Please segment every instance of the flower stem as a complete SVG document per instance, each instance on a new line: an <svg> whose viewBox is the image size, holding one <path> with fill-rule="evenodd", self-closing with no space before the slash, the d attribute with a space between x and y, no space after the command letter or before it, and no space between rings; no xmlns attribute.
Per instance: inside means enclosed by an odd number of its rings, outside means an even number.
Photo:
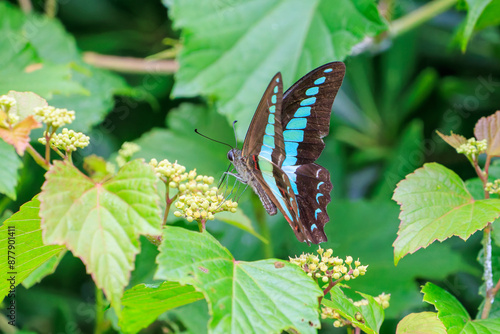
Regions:
<svg viewBox="0 0 500 334"><path fill-rule="evenodd" d="M457 3L457 0L434 0L414 11L405 16L393 21L391 25L390 32L391 36L395 37L399 36L416 27L426 22L444 12L450 8Z"/></svg>
<svg viewBox="0 0 500 334"><path fill-rule="evenodd" d="M47 170L50 168L50 164L28 143L26 150L32 157L38 165L39 165L46 170Z"/></svg>
<svg viewBox="0 0 500 334"><path fill-rule="evenodd" d="M167 220L171 205L177 198L178 197L178 193L171 198L169 198L169 183L168 179L166 183L165 181L166 191L165 197L166 199L166 205L164 213L163 222L163 223L161 224L166 225Z"/></svg>

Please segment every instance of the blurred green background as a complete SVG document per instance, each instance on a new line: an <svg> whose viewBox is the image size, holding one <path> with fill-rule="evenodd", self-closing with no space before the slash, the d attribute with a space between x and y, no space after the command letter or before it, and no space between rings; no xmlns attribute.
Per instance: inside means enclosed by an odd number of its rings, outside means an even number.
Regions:
<svg viewBox="0 0 500 334"><path fill-rule="evenodd" d="M218 178L227 167L226 148L197 136L193 130L197 128L206 135L233 144L234 138L230 123L237 119L238 140L242 140L261 94L274 74L281 70L286 88L309 71L326 62L344 60L347 68L346 78L334 104L330 135L325 138L326 148L318 162L330 170L334 187L329 212L331 220L325 228L329 241L322 246L341 256L350 255L369 265L367 275L349 284L356 290L375 295L385 292L393 295L381 332L394 333L396 323L407 313L433 308L423 302L419 290L421 283L432 281L454 294L474 317L480 302L481 269L476 260L480 247L480 235L474 235L467 243L455 238L409 255L394 268L391 245L397 236L399 207L390 199L398 181L427 161L437 161L454 170L464 179L473 178L474 172L464 157L458 155L436 135L435 129L447 134L452 131L471 138L476 120L500 108L500 30L484 16L464 54L460 47L466 26L467 2L450 2L448 11L391 39L387 38L387 22L379 17L372 1L247 1L229 0L199 1L65 0L59 1L56 20L22 14L16 1L0 2L0 35L8 37L0 41L0 95L12 90L31 90L43 96L52 105L76 110L75 128L90 135L92 144L73 160L81 165L84 155L95 154L111 158L124 141L135 141L143 148L135 157L176 160L187 167ZM67 253L53 274L28 290L20 286L18 294L18 323L21 328L39 333L92 333L95 317L94 284L80 260ZM316 249L299 243L281 215L268 216L255 196L247 190L239 203L259 233L261 225L269 226L270 242L267 246L255 237L224 222L209 222L208 229L240 260L254 260L270 257L286 258ZM185 332L200 333L206 332L206 304L199 302L167 313L143 333ZM4 219L39 192L44 179L42 169L27 156L22 159L15 199L3 196L0 205ZM142 252L137 258L130 285L152 281L156 248L142 238ZM142 65L146 59L158 61L133 74L132 63L118 64L119 70L98 69L88 63L99 64L102 59L90 60L85 52L135 58ZM389 5L390 9L385 15L389 21L408 16L429 1L381 1L378 6ZM26 73L26 67L35 63L45 64L43 70ZM326 322L320 333L343 333ZM190 228L197 228L172 216L169 222ZM44 12L46 3L33 1L34 11ZM366 37L375 37L370 44Z"/></svg>

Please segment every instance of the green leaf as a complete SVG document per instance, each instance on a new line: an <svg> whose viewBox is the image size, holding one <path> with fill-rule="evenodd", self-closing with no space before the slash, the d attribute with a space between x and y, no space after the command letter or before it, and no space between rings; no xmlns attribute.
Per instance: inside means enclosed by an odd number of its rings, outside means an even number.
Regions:
<svg viewBox="0 0 500 334"><path fill-rule="evenodd" d="M500 331L500 318L488 319L472 320L462 304L452 295L443 289L431 283L427 283L422 289L422 293L424 293L424 301L425 301L435 306L438 311L438 317L446 327L447 333L453 334L456 333L464 333L485 334L494 333Z"/></svg>
<svg viewBox="0 0 500 334"><path fill-rule="evenodd" d="M6 195L13 200L16 200L17 197L16 192L16 188L18 181L18 171L22 166L22 161L17 154L13 146L7 144L4 140L0 140L0 154L1 158L0 179L0 192Z"/></svg>
<svg viewBox="0 0 500 334"><path fill-rule="evenodd" d="M124 307L119 323L121 330L125 333L136 333L145 328L155 321L157 317L166 311L204 298L202 293L196 291L193 286L187 285L183 286L176 282L164 282L160 284L152 285L140 284L125 292L122 299L122 304Z"/></svg>
<svg viewBox="0 0 500 334"><path fill-rule="evenodd" d="M122 78L109 72L95 68L84 63L77 48L73 37L66 33L62 24L58 21L36 13L25 15L17 8L5 2L0 2L0 9L0 34L7 37L0 40L0 95L12 90L21 91L33 91L49 101L50 105L76 110L76 118L71 127L76 130L85 131L102 120L106 114L114 105L114 93L129 93L129 88Z"/></svg>
<svg viewBox="0 0 500 334"><path fill-rule="evenodd" d="M465 0L468 6L468 10L466 20L463 29L460 33L461 47L463 52L465 52L468 43L471 37L477 22L484 10L490 3L493 0Z"/></svg>
<svg viewBox="0 0 500 334"><path fill-rule="evenodd" d="M500 10L500 0L492 0L484 10L477 22L476 25L476 30L483 29L483 28L500 24L500 17L498 14Z"/></svg>
<svg viewBox="0 0 500 334"><path fill-rule="evenodd" d="M130 273L134 267L134 258L140 249L138 239L139 234L160 235L161 220L155 184L157 179L151 167L140 160L134 160L122 167L114 177L101 183L93 181L73 166L57 160L46 175L46 181L40 196L41 206L40 212L45 241L52 244L64 244L85 263L88 273L92 274L97 286L104 291L115 307L115 311L119 313L120 299L130 277Z"/></svg>
<svg viewBox="0 0 500 334"><path fill-rule="evenodd" d="M48 260L40 266L33 271L26 279L24 279L22 283L24 287L28 289L41 281L45 277L54 273L58 266L60 262L66 253L65 249L58 254L53 256Z"/></svg>
<svg viewBox="0 0 500 334"><path fill-rule="evenodd" d="M429 163L407 176L405 180L401 181L394 193L393 199L401 205L400 217L401 222L398 233L398 237L394 243L395 264L408 253L413 253L421 248L425 248L435 240L442 241L455 235L465 240L476 231L482 229L489 223L494 221L500 214L500 199L475 200L467 190L464 183L456 173L437 163Z"/></svg>
<svg viewBox="0 0 500 334"><path fill-rule="evenodd" d="M432 283L428 282L423 286L421 291L424 295L423 300L435 306L438 311L438 317L442 322L448 331L459 332L467 322L471 320L469 314L460 302L448 292Z"/></svg>
<svg viewBox="0 0 500 334"><path fill-rule="evenodd" d="M368 304L363 306L355 306L352 301L352 300L347 297L338 284L331 291L332 300L323 299L321 304L334 309L344 318L348 320L365 332L368 333L378 333L384 318L384 312L382 307L375 301L373 297L366 294L358 293L361 295L368 301ZM359 312L362 316L364 321L358 321L355 316Z"/></svg>
<svg viewBox="0 0 500 334"><path fill-rule="evenodd" d="M64 94L68 95L75 94L82 94L88 96L88 92L77 82L75 82L70 78L72 77L71 64L56 65L46 64L39 69L29 72L25 72L20 67L17 73L7 73L4 71L0 71L0 94L4 94L11 90L18 91L32 91L50 100L56 94Z"/></svg>
<svg viewBox="0 0 500 334"><path fill-rule="evenodd" d="M500 333L500 318L496 318L494 319L484 319L471 321L466 324L463 328L461 333L470 334L483 334Z"/></svg>
<svg viewBox="0 0 500 334"><path fill-rule="evenodd" d="M40 267L53 258L56 257L66 249L63 246L45 245L42 239L42 230L40 226L39 207L40 203L36 196L32 201L26 203L21 207L19 211L6 220L0 228L0 252L4 255L0 262L0 294L2 298L6 296L10 290L10 282L6 280L15 276L15 285L21 283ZM13 255L15 263L8 264L8 261L13 259L7 257Z"/></svg>
<svg viewBox="0 0 500 334"><path fill-rule="evenodd" d="M378 13L375 2L371 0L338 0L333 2L326 0L312 0L308 1L296 0L242 0L210 2L202 0L170 0L165 2L168 6L169 12L176 28L182 29L184 45L179 57L180 69L176 74L176 80L173 95L178 97L203 95L215 98L220 102L220 111L231 119L238 119L242 125L238 130L239 138L242 138L263 92L274 74L282 71L285 88L316 67L335 60L342 60L349 54L353 47L368 36L373 36L387 29L386 25Z"/></svg>
<svg viewBox="0 0 500 334"><path fill-rule="evenodd" d="M7 95L15 99L17 104L11 108L10 112L13 112L19 115L21 120L31 115L34 115L34 109L40 107L44 107L48 105L47 101L38 95L34 93L30 92L25 92L9 91Z"/></svg>
<svg viewBox="0 0 500 334"><path fill-rule="evenodd" d="M442 322L437 317L436 313L432 312L422 312L420 313L412 313L406 316L399 322L397 327L396 334L414 334L418 333L437 334L447 334L446 329Z"/></svg>
<svg viewBox="0 0 500 334"><path fill-rule="evenodd" d="M163 240L157 260L159 266L155 278L176 281L182 284L191 284L205 295L212 317L209 326L209 333L253 333L276 332L291 328L301 333L314 333L319 326L317 298L323 294L315 282L296 266L289 263L271 259L254 262L238 261L207 232L199 233L176 227L165 226Z"/></svg>

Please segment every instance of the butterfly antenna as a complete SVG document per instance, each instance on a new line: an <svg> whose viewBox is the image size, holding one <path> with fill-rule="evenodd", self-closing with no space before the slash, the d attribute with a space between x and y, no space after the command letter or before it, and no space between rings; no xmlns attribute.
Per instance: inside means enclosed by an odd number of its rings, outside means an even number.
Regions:
<svg viewBox="0 0 500 334"><path fill-rule="evenodd" d="M198 135L202 135L201 136L206 138L210 140L218 143L223 144L230 147L232 150L233 148L232 146L228 144L214 139L202 134L196 129L194 130Z"/></svg>
<svg viewBox="0 0 500 334"><path fill-rule="evenodd" d="M237 122L237 120L234 121L232 127L233 125L233 130L235 138L235 147L238 147L237 141L237 137L236 132L235 125Z"/></svg>

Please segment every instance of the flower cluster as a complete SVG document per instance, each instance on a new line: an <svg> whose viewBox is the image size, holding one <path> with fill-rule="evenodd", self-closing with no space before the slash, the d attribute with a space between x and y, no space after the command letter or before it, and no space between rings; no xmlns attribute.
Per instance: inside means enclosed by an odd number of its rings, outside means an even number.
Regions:
<svg viewBox="0 0 500 334"><path fill-rule="evenodd" d="M290 258L290 262L299 266L311 277L322 280L323 282L327 282L332 279L337 280L341 279L348 281L366 273L368 266L362 266L359 260L354 261L354 267L352 266L353 262L353 258L351 256L347 256L344 260L338 257L332 257L333 251L332 249L325 250L320 247L317 251L319 255L309 254L303 254L298 257Z"/></svg>
<svg viewBox="0 0 500 334"><path fill-rule="evenodd" d="M72 123L75 118L75 111L70 111L66 109L57 108L50 106L46 106L44 107L39 107L34 109L35 114L43 123L47 124L47 128L51 128L54 130L64 125Z"/></svg>
<svg viewBox="0 0 500 334"><path fill-rule="evenodd" d="M170 188L179 190L176 195L177 200L174 205L177 210L173 214L178 217L185 217L190 223L194 220L200 221L213 220L215 213L224 211L235 212L238 204L230 200L224 200L224 196L218 193L218 188L211 186L214 181L214 177L202 175L197 175L196 170L186 172L186 168L176 162L172 163L167 160L159 161L153 159L149 164L155 168L156 175Z"/></svg>
<svg viewBox="0 0 500 334"><path fill-rule="evenodd" d="M77 148L84 148L89 145L89 137L80 132L75 132L75 131L64 128L60 134L55 134L50 137L50 143L51 147L59 149L68 152L76 151ZM47 143L46 136L46 131L43 138L39 138L39 142L44 145Z"/></svg>
<svg viewBox="0 0 500 334"><path fill-rule="evenodd" d="M456 149L457 153L465 154L467 157L471 157L472 158L482 153L484 153L487 149L487 141L486 139L479 141L477 141L474 137L467 140L467 143L461 145L457 148Z"/></svg>
<svg viewBox="0 0 500 334"><path fill-rule="evenodd" d="M16 104L16 100L13 98L6 95L2 95L1 97L0 95L0 110L4 112L6 117L3 120L3 124L0 125L6 126L13 125L19 122L19 115L11 110Z"/></svg>
<svg viewBox="0 0 500 334"><path fill-rule="evenodd" d="M140 146L134 143L128 142L124 142L118 152L118 156L116 157L116 161L119 167L121 167L127 163L133 155L141 149Z"/></svg>
<svg viewBox="0 0 500 334"><path fill-rule="evenodd" d="M335 319L334 324L333 322L334 327L340 327L352 324L351 322L345 319L340 315L336 309L324 306L323 305L321 312L321 319ZM389 307L390 295L383 293L378 296L374 297L375 301L385 309ZM354 302L351 298L350 300L354 306L359 307L365 306L369 304L368 300L364 299ZM354 313L354 318L358 321L363 321L363 315L359 312Z"/></svg>
<svg viewBox="0 0 500 334"><path fill-rule="evenodd" d="M498 179L493 182L494 183L490 182L486 183L485 188L484 190L490 193L491 194L500 194L500 180Z"/></svg>

